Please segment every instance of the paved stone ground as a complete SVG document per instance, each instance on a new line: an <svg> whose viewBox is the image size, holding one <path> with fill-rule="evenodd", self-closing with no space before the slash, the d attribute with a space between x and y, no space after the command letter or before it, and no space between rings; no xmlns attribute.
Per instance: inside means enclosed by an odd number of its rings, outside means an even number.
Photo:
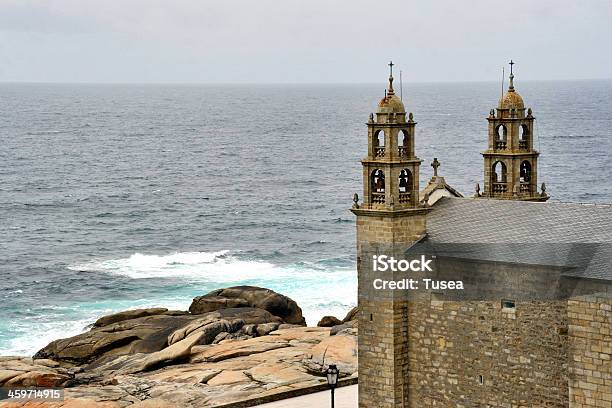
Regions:
<svg viewBox="0 0 612 408"><path fill-rule="evenodd" d="M331 406L330 391L324 391L303 396L274 402L256 406L259 408L325 408ZM335 393L335 408L358 408L358 385L352 385L338 388Z"/></svg>

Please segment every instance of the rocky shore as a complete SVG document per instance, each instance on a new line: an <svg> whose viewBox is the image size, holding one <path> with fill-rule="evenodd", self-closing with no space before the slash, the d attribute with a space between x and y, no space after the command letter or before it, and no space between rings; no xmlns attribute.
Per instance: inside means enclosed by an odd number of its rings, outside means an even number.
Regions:
<svg viewBox="0 0 612 408"><path fill-rule="evenodd" d="M285 395L325 383L324 371L329 364L337 364L343 378L357 378L357 325L355 308L343 320L328 315L319 322L319 327L306 327L300 307L292 299L267 289L245 286L217 290L194 299L188 311L173 311L162 308L130 310L99 318L89 331L73 337L54 341L36 353L33 358L19 357L0 357L0 387L65 387L65 400L61 402L42 402L3 403L2 407L94 408L216 407L276 395Z"/></svg>

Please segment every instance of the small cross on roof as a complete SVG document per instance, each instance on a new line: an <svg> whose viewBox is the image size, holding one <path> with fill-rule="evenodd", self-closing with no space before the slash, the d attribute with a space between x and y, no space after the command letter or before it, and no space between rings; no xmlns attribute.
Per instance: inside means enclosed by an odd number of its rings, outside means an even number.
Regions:
<svg viewBox="0 0 612 408"><path fill-rule="evenodd" d="M434 170L434 177L437 177L438 175L438 169L440 166L441 165L437 158L434 158L431 164Z"/></svg>

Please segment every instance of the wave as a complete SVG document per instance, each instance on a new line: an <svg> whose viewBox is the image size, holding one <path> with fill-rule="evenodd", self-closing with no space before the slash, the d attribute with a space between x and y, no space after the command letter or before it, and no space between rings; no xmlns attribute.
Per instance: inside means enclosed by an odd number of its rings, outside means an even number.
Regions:
<svg viewBox="0 0 612 408"><path fill-rule="evenodd" d="M11 326L6 341L0 342L0 355L20 356L31 355L47 345L51 341L76 335L82 332L84 327L93 323L95 319L90 317L86 318L72 320L57 320L48 316L36 315Z"/></svg>
<svg viewBox="0 0 612 408"><path fill-rule="evenodd" d="M286 267L276 265L262 260L242 259L226 250L214 252L179 252L167 255L162 255L135 253L126 258L97 261L68 266L68 269L76 271L100 272L137 279L185 277L223 283L259 279L273 280L288 279L303 268L297 264Z"/></svg>

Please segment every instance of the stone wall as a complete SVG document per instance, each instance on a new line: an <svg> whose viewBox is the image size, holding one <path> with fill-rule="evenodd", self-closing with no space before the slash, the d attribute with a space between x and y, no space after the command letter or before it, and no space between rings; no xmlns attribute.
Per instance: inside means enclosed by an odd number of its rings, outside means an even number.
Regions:
<svg viewBox="0 0 612 408"><path fill-rule="evenodd" d="M566 301L526 302L517 302L515 309L503 308L501 301L473 301L467 302L435 301L414 303L409 307L409 350L410 360L409 383L410 407L567 407L568 396L567 329Z"/></svg>
<svg viewBox="0 0 612 408"><path fill-rule="evenodd" d="M612 407L612 332L612 293L587 296L568 301L569 334L571 358L570 369L570 407L574 408L591 407Z"/></svg>
<svg viewBox="0 0 612 408"><path fill-rule="evenodd" d="M358 269L359 338L358 351L359 376L364 380L359 380L359 408L405 408L408 400L407 376L408 370L408 303L401 295L373 290L372 284L373 278L379 278L381 274L372 272L371 256L378 254L396 255L401 260L405 250L425 232L425 211L417 210L412 217L396 217L392 215L381 215L371 212L367 215L357 215Z"/></svg>
<svg viewBox="0 0 612 408"><path fill-rule="evenodd" d="M373 216L358 216L356 221L357 225L357 252L359 256L364 246L382 245L386 251L396 249L392 246L396 244L403 245L407 245L418 240L425 232L426 226L426 210L417 210L423 212L409 217Z"/></svg>
<svg viewBox="0 0 612 408"><path fill-rule="evenodd" d="M407 337L406 307L397 302L365 301L360 302L358 349L359 376L365 380L359 382L359 408L401 408L408 397L406 377L408 357L408 343L399 340Z"/></svg>

